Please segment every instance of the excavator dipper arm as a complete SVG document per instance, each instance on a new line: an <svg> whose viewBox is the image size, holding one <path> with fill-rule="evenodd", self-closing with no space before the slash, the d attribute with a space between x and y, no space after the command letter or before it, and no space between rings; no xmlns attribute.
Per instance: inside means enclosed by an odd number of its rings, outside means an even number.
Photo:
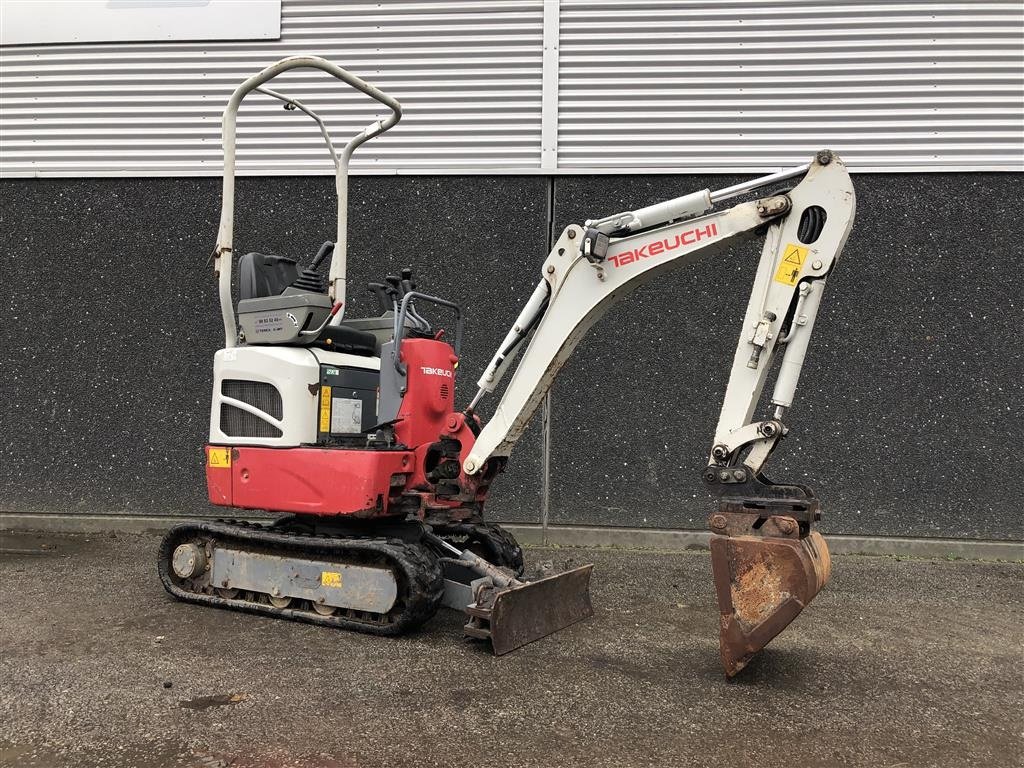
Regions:
<svg viewBox="0 0 1024 768"><path fill-rule="evenodd" d="M508 456L563 365L590 327L629 292L674 268L708 257L726 255L740 240L764 231L765 239L704 478L709 490L719 498L719 509L711 516L713 569L721 617L721 653L727 675L735 674L801 611L826 583L830 569L827 545L813 527L821 514L812 490L801 485L775 485L762 474L763 465L788 429L783 419L792 402L826 280L841 253L853 222L855 199L852 183L842 160L823 149L810 164L715 192L705 190L641 209L566 228L545 261L540 282L482 376L471 409L502 380L525 342L526 348L512 374L491 419L484 426L462 468L470 475L480 472L491 459ZM714 203L798 176L803 178L792 189L714 212ZM778 350L782 355L771 398L772 411L763 418L754 417Z"/></svg>

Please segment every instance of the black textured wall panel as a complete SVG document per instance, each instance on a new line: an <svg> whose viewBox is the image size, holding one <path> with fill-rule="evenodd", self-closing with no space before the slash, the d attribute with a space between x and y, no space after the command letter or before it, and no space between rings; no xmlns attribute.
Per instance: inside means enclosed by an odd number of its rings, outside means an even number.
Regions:
<svg viewBox="0 0 1024 768"><path fill-rule="evenodd" d="M769 463L769 477L812 485L823 499L826 532L915 536L1024 538L1018 481L1023 471L1019 445L1024 441L1024 208L1019 174L856 175L857 217L841 262L830 279L794 404L786 418L793 430ZM593 328L559 378L552 396L552 522L702 528L714 504L697 476L707 457L761 246L752 242L715 261L684 268L640 289ZM739 180L734 177L574 177L556 181L558 227L705 188L718 189Z"/></svg>
<svg viewBox="0 0 1024 768"><path fill-rule="evenodd" d="M845 255L830 282L790 421L793 431L772 462L772 476L811 483L824 499L827 532L1024 539L1016 480L1021 474L1024 301L1024 207L1016 174L857 175L858 215ZM211 355L223 340L209 255L219 214L219 182L216 178L0 181L3 252L0 398L0 509L9 511L166 513L207 512L200 450L207 430ZM597 325L566 367L553 392L552 522L702 528L712 504L697 475L705 461L759 250L752 243L729 256L680 270L638 291ZM351 314L371 311L360 285L406 264L416 265L422 287L464 300L469 316L458 400L465 404L479 372L531 290L546 250L549 182L540 178L361 177L353 179L349 261ZM331 178L241 178L236 229L238 252L257 249L308 258L333 231ZM556 226L655 202L669 196L732 183L733 177L586 177L560 177L556 184ZM492 514L505 520L535 520L539 509L540 449L535 423L493 490Z"/></svg>
<svg viewBox="0 0 1024 768"><path fill-rule="evenodd" d="M212 179L7 180L2 182L3 296L7 319L0 326L2 372L0 510L76 513L120 512L166 514L214 511L206 505L202 450L208 427L212 356L224 339L209 255L216 239L221 182ZM457 400L468 403L477 377L534 284L534 269L524 270L516 259L539 260L546 250L549 216L548 180L538 178L365 177L352 179L349 270L350 316L374 311L364 283L407 265L415 265L422 289L463 300L468 316ZM308 259L334 232L333 178L240 178L236 204L235 251L259 250ZM517 451L516 460L494 491L490 510L498 520L537 520L540 503L539 429L533 428Z"/></svg>

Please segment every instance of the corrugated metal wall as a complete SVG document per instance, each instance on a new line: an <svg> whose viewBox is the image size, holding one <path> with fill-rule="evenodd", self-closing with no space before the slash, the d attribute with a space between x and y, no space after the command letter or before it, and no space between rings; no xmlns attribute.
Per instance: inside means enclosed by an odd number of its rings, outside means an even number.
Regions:
<svg viewBox="0 0 1024 768"><path fill-rule="evenodd" d="M831 145L859 170L1024 170L1022 50L1024 3L1008 2L809 2L798 0L547 0L558 11L545 13L545 0L342 2L283 0L281 41L12 46L0 50L0 170L5 176L199 174L220 173L219 115L232 88L245 77L284 55L313 52L331 58L401 99L407 117L392 133L358 150L355 172L527 173L531 172L765 170L805 161L812 150ZM257 95L247 102L241 119L240 170L244 173L329 173L332 169L312 123ZM280 88L319 107L339 136L361 128L373 111L364 98L339 88L327 75L289 73Z"/></svg>
<svg viewBox="0 0 1024 768"><path fill-rule="evenodd" d="M674 166L689 169L750 169L802 163L815 149L831 145L855 168L962 170L1024 168L1022 102L1024 87L1024 2L808 2L801 0L561 0L560 34L559 167L564 168Z"/></svg>
<svg viewBox="0 0 1024 768"><path fill-rule="evenodd" d="M5 175L176 174L220 173L220 115L232 90L244 79L284 56L316 52L361 76L401 101L406 115L399 127L355 153L353 169L435 169L457 171L515 171L537 167L540 159L543 0L342 2L319 0L283 0L280 41L103 44L5 47L0 55L0 157ZM256 93L245 100L239 123L239 171L251 173L333 173L332 167L316 125L301 113L285 112L279 102ZM347 137L371 122L379 105L323 73L310 70L288 73L275 80L275 88L304 100L324 116L336 137Z"/></svg>

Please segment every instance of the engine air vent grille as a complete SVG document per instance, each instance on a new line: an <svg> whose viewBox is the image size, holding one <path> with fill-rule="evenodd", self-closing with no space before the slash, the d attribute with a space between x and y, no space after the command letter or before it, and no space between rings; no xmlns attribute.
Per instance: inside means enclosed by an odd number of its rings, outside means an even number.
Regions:
<svg viewBox="0 0 1024 768"><path fill-rule="evenodd" d="M250 437L273 438L282 437L282 432L279 428L248 412L228 404L222 404L220 410L220 430L226 435L232 437Z"/></svg>
<svg viewBox="0 0 1024 768"><path fill-rule="evenodd" d="M221 388L222 395L244 402L277 419L283 418L283 405L281 395L274 385L264 382L242 380L224 379Z"/></svg>
<svg viewBox="0 0 1024 768"><path fill-rule="evenodd" d="M441 384L440 391L440 397L444 400L448 400L450 395L450 390L448 384Z"/></svg>
<svg viewBox="0 0 1024 768"><path fill-rule="evenodd" d="M279 391L270 383L253 381L224 379L221 386L221 395L243 402L276 419L283 418L283 403ZM229 404L223 402L220 407L220 429L225 435L233 437L250 437L273 438L281 437L283 433L280 429L256 415Z"/></svg>

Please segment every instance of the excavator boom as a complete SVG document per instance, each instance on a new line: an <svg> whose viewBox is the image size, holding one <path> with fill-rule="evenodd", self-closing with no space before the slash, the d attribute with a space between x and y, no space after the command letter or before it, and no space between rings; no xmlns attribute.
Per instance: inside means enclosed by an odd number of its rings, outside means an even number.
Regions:
<svg viewBox="0 0 1024 768"><path fill-rule="evenodd" d="M565 228L543 265L540 282L482 376L470 410L512 370L493 417L484 426L462 467L467 476L482 472L489 461L508 455L581 338L609 309L636 288L677 267L711 256L723 257L741 240L764 232L764 241L704 479L720 506L710 517L712 562L721 617L721 652L726 674L734 675L802 610L829 579L830 565L826 542L813 528L820 516L819 504L809 487L771 483L762 472L767 459L789 429L784 419L793 399L826 281L839 257L851 228L855 209L854 188L843 161L825 149L807 165L715 192L705 190L644 208ZM799 177L796 186L715 212L714 204ZM775 357L780 358L768 415L755 417ZM524 345L520 362L512 369L513 360Z"/></svg>

